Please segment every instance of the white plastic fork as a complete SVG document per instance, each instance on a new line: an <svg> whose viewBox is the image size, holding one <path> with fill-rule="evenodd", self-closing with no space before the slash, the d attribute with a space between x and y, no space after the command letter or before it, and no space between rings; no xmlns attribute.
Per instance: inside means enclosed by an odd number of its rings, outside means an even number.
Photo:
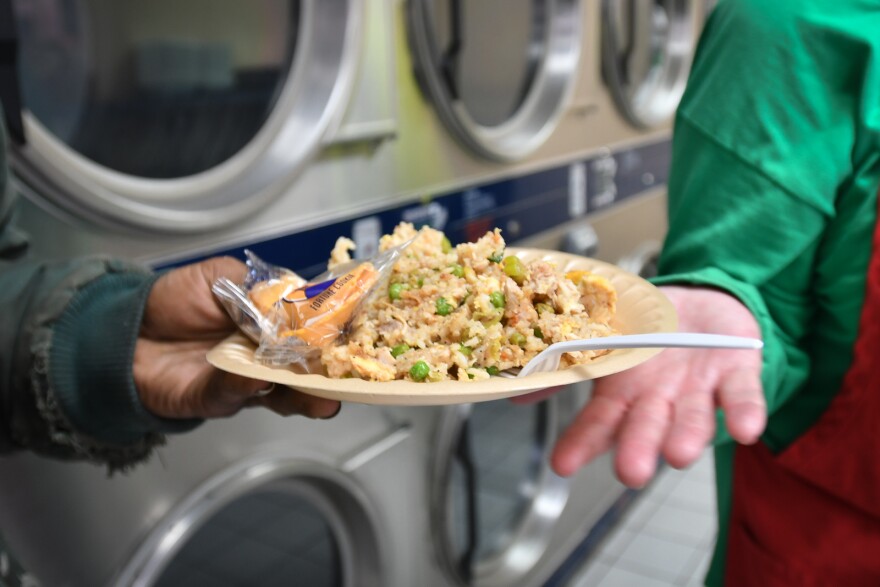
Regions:
<svg viewBox="0 0 880 587"><path fill-rule="evenodd" d="M723 335L696 333L657 333L651 334L621 335L559 342L551 345L528 362L515 377L520 378L536 372L551 372L557 370L563 353L588 350L639 348L720 348L747 350L761 349L764 345L761 340L753 338Z"/></svg>

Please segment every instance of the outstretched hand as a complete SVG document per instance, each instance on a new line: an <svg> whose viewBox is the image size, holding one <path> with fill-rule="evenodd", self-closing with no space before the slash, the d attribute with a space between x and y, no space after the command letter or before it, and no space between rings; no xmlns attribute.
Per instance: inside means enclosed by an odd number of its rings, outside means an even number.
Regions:
<svg viewBox="0 0 880 587"><path fill-rule="evenodd" d="M339 411L339 402L318 398L281 386L274 387L264 381L250 379L218 370L205 360L206 352L237 329L210 289L217 278L225 277L236 282L242 282L246 271L244 263L229 257L221 257L182 267L168 272L156 281L149 295L135 351L133 370L135 384L143 404L153 414L168 418L214 418L231 416L244 407L263 406L283 416L298 414L316 418L332 417Z"/></svg>
<svg viewBox="0 0 880 587"><path fill-rule="evenodd" d="M761 384L762 351L718 349L667 349L653 359L635 368L597 380L591 398L557 443L552 456L552 466L560 475L570 475L604 453L616 448L615 467L618 478L629 487L642 487L653 477L660 454L674 468L686 467L695 461L714 437L716 408L723 410L727 428L734 440L747 445L756 441L766 425L766 407ZM760 337L759 325L749 311L738 299L718 290L694 287L662 287L663 291L676 307L681 331ZM519 401L528 401L528 395Z"/></svg>

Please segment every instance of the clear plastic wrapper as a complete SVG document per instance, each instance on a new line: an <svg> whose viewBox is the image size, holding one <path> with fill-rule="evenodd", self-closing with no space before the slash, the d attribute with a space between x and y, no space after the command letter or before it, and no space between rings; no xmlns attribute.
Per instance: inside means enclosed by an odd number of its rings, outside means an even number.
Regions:
<svg viewBox="0 0 880 587"><path fill-rule="evenodd" d="M401 252L409 243L405 243L379 254L370 259L338 264L309 282L288 269L268 264L250 251L246 251L248 272L243 284L237 284L227 279L216 280L212 289L234 321L245 334L259 345L254 357L260 362L272 365L298 365L307 372L320 372L320 363L316 359L324 346L332 343L345 333L347 327L363 303L389 275Z"/></svg>

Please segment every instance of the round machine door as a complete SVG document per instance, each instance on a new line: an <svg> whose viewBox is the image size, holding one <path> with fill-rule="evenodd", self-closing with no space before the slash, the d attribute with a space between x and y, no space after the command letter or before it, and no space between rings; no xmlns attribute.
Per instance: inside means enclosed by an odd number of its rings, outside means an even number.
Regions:
<svg viewBox="0 0 880 587"><path fill-rule="evenodd" d="M639 128L649 128L668 122L678 105L685 88L696 43L695 10L696 0L602 0L603 75L620 110L633 125Z"/></svg>
<svg viewBox="0 0 880 587"><path fill-rule="evenodd" d="M284 189L319 147L329 130L341 120L352 84L360 36L361 0L155 0L148 2L116 2L108 0L13 0L18 42L18 77L23 112L6 113L22 121L25 142L13 151L13 165L33 193L65 211L107 225L180 232L202 231L231 223L265 206Z"/></svg>
<svg viewBox="0 0 880 587"><path fill-rule="evenodd" d="M581 0L408 0L409 37L414 57L417 78L451 133L463 144L477 154L497 161L511 161L523 158L537 149L553 131L571 93L577 73L581 49Z"/></svg>
<svg viewBox="0 0 880 587"><path fill-rule="evenodd" d="M366 498L350 478L332 468L315 462L288 460L268 460L238 466L209 481L182 503L155 528L114 583L120 587L169 587L183 585L250 585L271 586L308 585L312 587L381 587L387 584L385 554L377 520Z"/></svg>
<svg viewBox="0 0 880 587"><path fill-rule="evenodd" d="M458 406L450 409L440 427L432 490L432 519L436 532L440 560L451 578L461 585L517 585L540 561L553 535L554 527L569 498L570 481L556 475L549 468L549 453L564 424L564 415L576 413L575 394L562 392L547 400L530 406L497 401Z"/></svg>

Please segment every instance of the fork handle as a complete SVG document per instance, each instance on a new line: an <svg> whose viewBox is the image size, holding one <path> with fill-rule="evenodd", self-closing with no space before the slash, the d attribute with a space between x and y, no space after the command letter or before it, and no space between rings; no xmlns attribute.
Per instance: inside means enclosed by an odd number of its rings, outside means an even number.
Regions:
<svg viewBox="0 0 880 587"><path fill-rule="evenodd" d="M559 353L598 349L650 348L654 347L671 348L722 348L748 350L753 349L762 349L763 341L753 338L724 335L696 333L656 333L652 334L620 335L583 340L564 341L552 345L554 351Z"/></svg>

